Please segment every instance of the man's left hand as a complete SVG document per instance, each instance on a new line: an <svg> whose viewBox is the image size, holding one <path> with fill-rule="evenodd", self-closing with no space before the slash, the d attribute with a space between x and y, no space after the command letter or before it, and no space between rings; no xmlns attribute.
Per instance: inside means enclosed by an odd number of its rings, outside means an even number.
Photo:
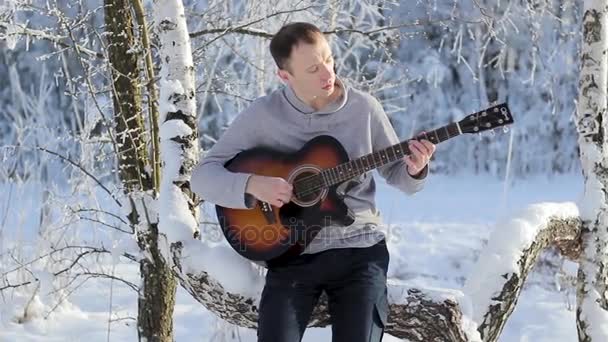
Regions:
<svg viewBox="0 0 608 342"><path fill-rule="evenodd" d="M407 172L413 176L417 176L425 167L429 162L430 159L435 151L435 145L429 141L425 139L419 141L415 140L409 140L409 148L412 153L404 158L407 165Z"/></svg>

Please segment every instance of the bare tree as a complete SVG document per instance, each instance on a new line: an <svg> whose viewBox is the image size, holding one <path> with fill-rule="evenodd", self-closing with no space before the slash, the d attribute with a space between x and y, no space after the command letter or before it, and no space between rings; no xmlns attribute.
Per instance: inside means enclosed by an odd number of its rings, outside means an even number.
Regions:
<svg viewBox="0 0 608 342"><path fill-rule="evenodd" d="M141 45L137 39L135 29L136 20L133 16L134 9L132 5L136 5L136 13L140 13L139 20L140 37L147 37L145 21L141 14L141 3L137 1L115 0L104 0L106 28L108 32L109 62L111 69L113 94L117 158L119 173L131 210L128 216L131 225L135 227L139 246L146 256L140 260L140 276L142 280L138 302L138 336L141 341L173 341L173 323L172 318L175 300L176 282L162 255L159 245L158 214L154 209L158 190L154 185L159 176L155 161L148 156L148 140L145 134L142 105L140 66L142 55L134 51ZM155 90L150 87L152 104L154 107ZM148 66L147 74L150 81L154 78L151 70ZM152 155L156 155L157 150L153 148ZM153 176L148 170L157 171ZM146 55L150 53L147 48Z"/></svg>

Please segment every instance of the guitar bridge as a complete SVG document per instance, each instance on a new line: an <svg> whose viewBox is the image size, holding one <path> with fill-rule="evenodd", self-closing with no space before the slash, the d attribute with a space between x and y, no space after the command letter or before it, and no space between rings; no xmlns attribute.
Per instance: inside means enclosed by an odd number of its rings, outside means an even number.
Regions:
<svg viewBox="0 0 608 342"><path fill-rule="evenodd" d="M272 224L276 223L276 219L271 205L270 205L266 202L262 202L261 207L261 209L266 219L267 223Z"/></svg>

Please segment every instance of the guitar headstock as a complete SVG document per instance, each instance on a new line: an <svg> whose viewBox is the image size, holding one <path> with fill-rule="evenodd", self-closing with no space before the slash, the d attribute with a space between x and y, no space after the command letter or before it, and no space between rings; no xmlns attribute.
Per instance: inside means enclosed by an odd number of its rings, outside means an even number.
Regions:
<svg viewBox="0 0 608 342"><path fill-rule="evenodd" d="M512 115L506 103L502 103L467 116L463 119L459 121L460 128L463 133L479 133L484 131L491 130L498 127L505 126L514 122Z"/></svg>

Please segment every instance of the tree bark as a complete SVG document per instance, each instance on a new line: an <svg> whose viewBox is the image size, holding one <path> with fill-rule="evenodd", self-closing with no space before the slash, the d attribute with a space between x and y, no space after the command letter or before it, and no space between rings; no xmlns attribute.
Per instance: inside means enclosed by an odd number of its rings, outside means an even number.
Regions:
<svg viewBox="0 0 608 342"><path fill-rule="evenodd" d="M184 240L194 240L198 235L198 206L197 200L191 190L189 181L192 169L198 160L198 134L196 116L194 69L183 5L181 0L155 0L153 10L158 33L160 65L159 125L160 135L160 156L163 166L163 175L160 181L159 204L159 242L167 253L162 258L170 264L172 260L168 252L172 245ZM172 319L168 312L164 319Z"/></svg>
<svg viewBox="0 0 608 342"><path fill-rule="evenodd" d="M146 74L146 84L148 92L148 101L150 130L151 154L152 176L153 188L156 192L159 190L161 169L160 160L160 149L158 113L158 103L157 88L155 83L154 68L152 53L148 31L148 25L145 16L144 6L141 0L133 0L132 3L139 28L144 57Z"/></svg>
<svg viewBox="0 0 608 342"><path fill-rule="evenodd" d="M581 70L576 124L579 134L580 157L585 181L585 191L581 208L583 252L580 256L577 289L577 323L579 342L608 341L608 329L604 326L608 320L608 171L607 147L605 138L608 128L608 121L606 117L608 90L608 56L608 7L604 0L584 0L583 37L581 56Z"/></svg>
<svg viewBox="0 0 608 342"><path fill-rule="evenodd" d="M136 229L138 244L146 257L140 261L140 276L142 280L138 301L138 335L140 340L151 341L173 341L173 323L172 318L175 299L176 281L170 269L166 265L158 247L158 230L157 215L144 204L153 202L153 179L144 169L151 164L148 158L142 107L142 99L139 84L139 55L133 52L135 43L134 20L131 13L131 3L126 0L104 0L106 29L109 33L108 37L109 59L112 77L114 114L117 145L117 159L120 179L124 187L124 191L130 202L129 222Z"/></svg>
<svg viewBox="0 0 608 342"><path fill-rule="evenodd" d="M135 36L133 28L133 20L130 10L130 2L126 0L104 0L106 30L110 33L108 37L108 52L112 76L114 119L118 149L118 165L119 175L127 193L136 190L150 189L150 179L143 167L147 164L147 153L145 141L142 109L141 92L139 88L138 55L130 51L135 45Z"/></svg>

